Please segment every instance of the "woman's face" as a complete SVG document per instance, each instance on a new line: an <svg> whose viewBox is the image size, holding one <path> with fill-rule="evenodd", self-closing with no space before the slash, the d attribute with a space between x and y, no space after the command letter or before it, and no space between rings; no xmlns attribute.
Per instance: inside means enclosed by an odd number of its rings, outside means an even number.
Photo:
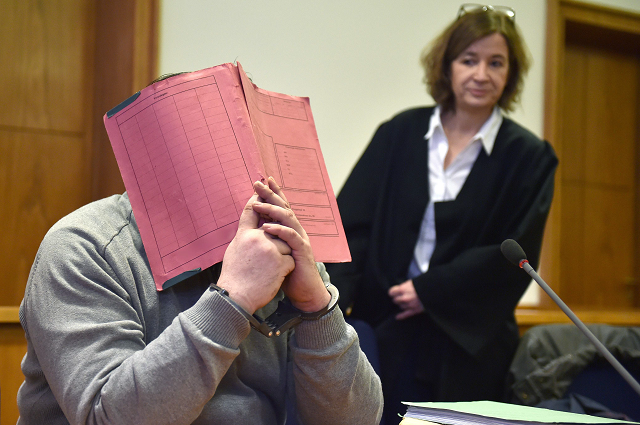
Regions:
<svg viewBox="0 0 640 425"><path fill-rule="evenodd" d="M508 47L505 39L501 34L495 33L474 42L451 63L451 84L455 99L456 110L466 110L470 112L489 112L496 105L502 94L507 81L509 70L509 57Z"/></svg>

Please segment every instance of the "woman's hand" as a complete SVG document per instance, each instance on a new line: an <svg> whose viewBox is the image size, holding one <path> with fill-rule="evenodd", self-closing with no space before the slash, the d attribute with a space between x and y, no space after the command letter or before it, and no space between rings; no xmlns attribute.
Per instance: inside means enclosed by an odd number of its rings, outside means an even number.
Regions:
<svg viewBox="0 0 640 425"><path fill-rule="evenodd" d="M424 312L424 308L415 290L412 280L408 280L400 284L393 286L389 289L388 294L392 299L393 302L400 307L402 311L395 316L397 320L402 320L421 313Z"/></svg>

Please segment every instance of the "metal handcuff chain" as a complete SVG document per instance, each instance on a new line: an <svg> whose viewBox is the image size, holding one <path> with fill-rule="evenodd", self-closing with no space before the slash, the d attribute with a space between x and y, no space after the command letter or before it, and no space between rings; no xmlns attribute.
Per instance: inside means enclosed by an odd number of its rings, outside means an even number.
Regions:
<svg viewBox="0 0 640 425"><path fill-rule="evenodd" d="M316 312L304 312L294 307L287 297L278 302L276 310L266 318L262 319L254 314L250 314L243 308L230 298L228 291L212 283L209 289L217 292L222 296L249 321L250 325L266 337L279 336L288 330L293 328L304 320L316 320L331 312L338 305L339 295L338 289L330 283L325 283L325 286L331 297L329 304L324 308Z"/></svg>

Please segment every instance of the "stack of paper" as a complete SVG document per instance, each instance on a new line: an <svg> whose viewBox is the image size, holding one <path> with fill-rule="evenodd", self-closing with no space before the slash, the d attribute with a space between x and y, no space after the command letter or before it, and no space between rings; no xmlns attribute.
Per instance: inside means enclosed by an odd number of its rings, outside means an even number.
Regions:
<svg viewBox="0 0 640 425"><path fill-rule="evenodd" d="M422 425L430 423L449 425L477 425L484 424L507 425L578 424L633 424L637 422L631 422L579 414L526 406L486 401L475 401L471 402L441 402L403 403L408 406L406 415L402 421L401 425Z"/></svg>

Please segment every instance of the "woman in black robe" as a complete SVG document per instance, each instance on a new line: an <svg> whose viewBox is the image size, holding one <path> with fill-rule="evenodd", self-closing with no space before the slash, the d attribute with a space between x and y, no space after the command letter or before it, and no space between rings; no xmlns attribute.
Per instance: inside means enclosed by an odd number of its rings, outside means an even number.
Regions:
<svg viewBox="0 0 640 425"><path fill-rule="evenodd" d="M500 243L510 237L523 247L533 267L538 265L544 227L553 196L553 182L557 159L551 145L501 114L515 108L529 64L526 48L515 24L515 13L511 8L463 5L457 18L422 54L427 89L438 105L403 111L379 127L337 198L353 260L349 263L327 265L333 283L340 289L342 310L351 311L351 318L365 320L374 327L379 349L385 405L385 425L398 422L397 414L405 411L400 401L434 401L501 400L504 394L506 373L519 339L513 311L531 279L507 261L500 252Z"/></svg>

